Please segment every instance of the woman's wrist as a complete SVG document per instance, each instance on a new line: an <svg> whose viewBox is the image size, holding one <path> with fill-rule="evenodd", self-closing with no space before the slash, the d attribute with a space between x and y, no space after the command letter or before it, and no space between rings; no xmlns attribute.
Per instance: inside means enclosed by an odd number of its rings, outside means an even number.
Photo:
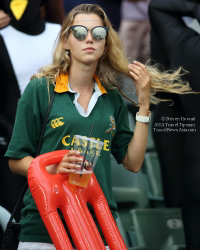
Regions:
<svg viewBox="0 0 200 250"><path fill-rule="evenodd" d="M143 116L147 116L149 111L150 105L151 104L147 105L144 105L139 107L138 115Z"/></svg>
<svg viewBox="0 0 200 250"><path fill-rule="evenodd" d="M47 172L51 174L56 174L57 165L59 164L52 164L54 165L50 165L46 167Z"/></svg>
<svg viewBox="0 0 200 250"><path fill-rule="evenodd" d="M149 111L150 105L151 104L146 104L148 105L141 105L139 108L139 110L136 115L136 121L148 124L150 121L151 112Z"/></svg>

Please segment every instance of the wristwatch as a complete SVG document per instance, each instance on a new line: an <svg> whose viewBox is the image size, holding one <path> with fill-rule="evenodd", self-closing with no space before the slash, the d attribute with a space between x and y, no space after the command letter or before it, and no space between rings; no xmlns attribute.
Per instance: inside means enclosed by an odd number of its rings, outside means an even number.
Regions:
<svg viewBox="0 0 200 250"><path fill-rule="evenodd" d="M149 110L147 116L142 116L138 115L139 112L136 113L136 121L138 121L144 123L149 123L151 119L150 120L151 114L151 113Z"/></svg>

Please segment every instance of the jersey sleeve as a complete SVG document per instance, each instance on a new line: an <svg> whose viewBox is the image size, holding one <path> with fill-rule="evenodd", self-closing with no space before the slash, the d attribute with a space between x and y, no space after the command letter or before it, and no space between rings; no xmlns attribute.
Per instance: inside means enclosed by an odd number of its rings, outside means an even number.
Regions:
<svg viewBox="0 0 200 250"><path fill-rule="evenodd" d="M118 113L116 117L116 133L113 139L111 147L111 152L112 154L115 158L119 165L121 163L127 152L128 146L133 136L133 131L130 130L129 125L128 114L128 110L126 105L121 96L120 95L120 99L121 105L118 111Z"/></svg>
<svg viewBox="0 0 200 250"><path fill-rule="evenodd" d="M41 127L39 118L34 114L33 109L33 108L22 102L19 102L18 105L15 123L13 132L12 137L7 150L5 157L17 158L20 159L29 156L35 157L37 145L37 142L39 137L40 131L40 127Z"/></svg>
<svg viewBox="0 0 200 250"><path fill-rule="evenodd" d="M23 94L18 103L14 127L11 139L5 157L17 158L19 159L24 157L29 156L35 157L37 146L39 139L45 111L48 106L48 92L46 88L46 80L42 78L42 81L37 80L35 81L31 81L27 86Z"/></svg>

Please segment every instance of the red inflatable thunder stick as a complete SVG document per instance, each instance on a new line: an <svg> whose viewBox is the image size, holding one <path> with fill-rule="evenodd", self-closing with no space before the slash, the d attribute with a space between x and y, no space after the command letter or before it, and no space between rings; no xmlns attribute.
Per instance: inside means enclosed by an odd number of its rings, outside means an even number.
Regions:
<svg viewBox="0 0 200 250"><path fill-rule="evenodd" d="M93 173L86 188L79 187L68 183L69 174L59 174L51 175L46 170L46 166L59 163L68 151L66 149L45 154L39 156L33 160L28 171L28 181L30 189L44 223L57 250L74 250L67 235L57 210L58 207L63 215L66 223L77 249L80 250L105 250L105 247L92 217L87 207L87 202L91 203L94 209L96 216L108 244L111 250L128 250L122 238L111 213L105 197Z"/></svg>

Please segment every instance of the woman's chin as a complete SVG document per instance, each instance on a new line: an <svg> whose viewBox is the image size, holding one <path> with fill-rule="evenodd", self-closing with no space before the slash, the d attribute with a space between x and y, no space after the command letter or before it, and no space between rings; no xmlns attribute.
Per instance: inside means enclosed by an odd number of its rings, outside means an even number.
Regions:
<svg viewBox="0 0 200 250"><path fill-rule="evenodd" d="M94 64L98 64L99 58L98 58L91 56L87 56L87 58L86 56L82 62L85 64L89 65Z"/></svg>
<svg viewBox="0 0 200 250"><path fill-rule="evenodd" d="M101 56L97 56L93 54L94 55L90 54L85 55L84 57L80 58L81 57L77 58L76 57L72 58L72 61L75 61L73 62L78 61L80 63L87 65L91 65L92 64L97 65L99 61L100 57Z"/></svg>

